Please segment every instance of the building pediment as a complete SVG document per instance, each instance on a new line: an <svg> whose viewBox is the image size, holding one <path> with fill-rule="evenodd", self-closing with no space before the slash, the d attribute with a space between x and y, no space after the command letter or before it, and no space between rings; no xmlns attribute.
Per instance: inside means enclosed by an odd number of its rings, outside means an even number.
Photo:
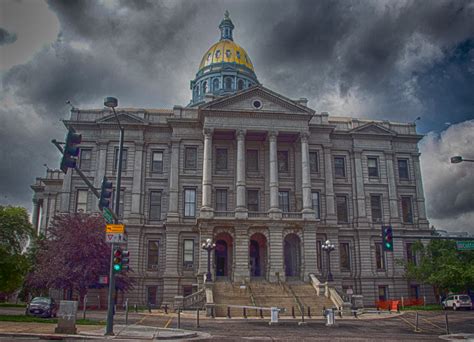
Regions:
<svg viewBox="0 0 474 342"><path fill-rule="evenodd" d="M349 133L354 134L360 134L379 135L386 135L393 136L397 135L397 133L393 131L374 122L370 122L355 128L349 131Z"/></svg>
<svg viewBox="0 0 474 342"><path fill-rule="evenodd" d="M271 113L281 113L307 115L313 115L315 111L294 101L270 90L260 85L258 85L239 92L235 94L223 97L204 104L200 106L200 109L205 111L207 110L212 111L216 110L221 111L237 111Z"/></svg>
<svg viewBox="0 0 474 342"><path fill-rule="evenodd" d="M121 124L145 124L144 120L137 116L132 114L123 112L118 112L117 115ZM114 114L110 114L103 117L97 120L96 123L101 124L116 124L117 120Z"/></svg>

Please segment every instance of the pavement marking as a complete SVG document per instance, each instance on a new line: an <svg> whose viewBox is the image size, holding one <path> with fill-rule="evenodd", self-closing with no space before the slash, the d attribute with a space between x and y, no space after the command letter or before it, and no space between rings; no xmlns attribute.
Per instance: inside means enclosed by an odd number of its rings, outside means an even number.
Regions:
<svg viewBox="0 0 474 342"><path fill-rule="evenodd" d="M172 321L173 319L173 317L169 318L169 319L165 325L164 328L168 328L168 327Z"/></svg>
<svg viewBox="0 0 474 342"><path fill-rule="evenodd" d="M422 332L423 330L419 328L417 329L416 325L415 325L407 320L401 316L397 316L405 322L412 327L413 327L415 332Z"/></svg>
<svg viewBox="0 0 474 342"><path fill-rule="evenodd" d="M422 320L428 323L437 328L442 330L443 332L447 330L446 329L442 327L441 327L434 323L426 319L421 317Z"/></svg>

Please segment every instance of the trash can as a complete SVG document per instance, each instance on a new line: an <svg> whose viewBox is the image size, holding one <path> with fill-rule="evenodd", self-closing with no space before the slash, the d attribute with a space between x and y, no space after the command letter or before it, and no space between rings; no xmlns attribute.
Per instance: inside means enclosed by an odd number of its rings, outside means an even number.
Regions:
<svg viewBox="0 0 474 342"><path fill-rule="evenodd" d="M335 320L334 311L333 309L327 309L325 313L326 319L327 321L326 326L333 326L335 324Z"/></svg>

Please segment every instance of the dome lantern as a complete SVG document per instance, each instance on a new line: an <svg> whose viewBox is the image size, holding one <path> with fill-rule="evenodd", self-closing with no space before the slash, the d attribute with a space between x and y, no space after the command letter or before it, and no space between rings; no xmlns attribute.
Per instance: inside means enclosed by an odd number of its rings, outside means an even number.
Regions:
<svg viewBox="0 0 474 342"><path fill-rule="evenodd" d="M226 10L224 15L224 19L220 22L219 28L221 31L221 40L225 39L232 40L233 42L232 32L234 28L234 26L229 16L229 12Z"/></svg>

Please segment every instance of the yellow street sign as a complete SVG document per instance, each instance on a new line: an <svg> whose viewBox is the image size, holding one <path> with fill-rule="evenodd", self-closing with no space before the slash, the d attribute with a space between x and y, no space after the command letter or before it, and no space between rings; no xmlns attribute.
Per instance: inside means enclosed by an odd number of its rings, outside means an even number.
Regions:
<svg viewBox="0 0 474 342"><path fill-rule="evenodd" d="M125 228L123 224L107 224L106 227L106 233L113 233L120 234L124 233L124 228Z"/></svg>

